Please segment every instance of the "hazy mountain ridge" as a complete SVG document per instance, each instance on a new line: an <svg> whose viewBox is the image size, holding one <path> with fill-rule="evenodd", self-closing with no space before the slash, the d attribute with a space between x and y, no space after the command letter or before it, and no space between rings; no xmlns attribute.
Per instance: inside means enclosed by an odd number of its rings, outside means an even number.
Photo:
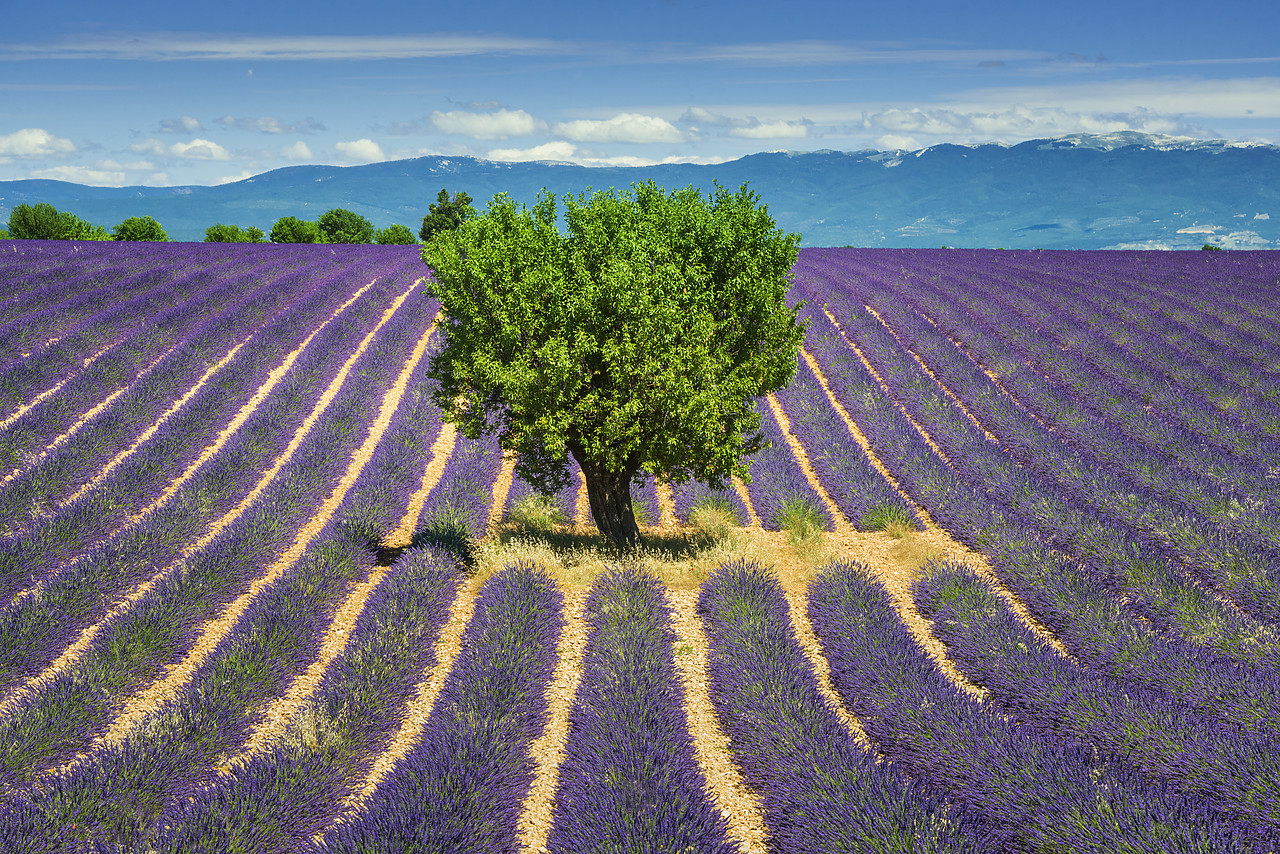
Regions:
<svg viewBox="0 0 1280 854"><path fill-rule="evenodd" d="M715 165L674 164L643 167L587 167L555 162L497 162L457 156L432 156L355 166L290 166L221 186L99 188L46 180L0 182L0 221L15 204L47 201L108 228L130 215L154 215L174 239L200 240L206 227L219 221L268 229L285 214L312 219L333 206L354 209L381 227L400 221L415 230L441 187L468 192L481 205L499 191L529 203L543 186L558 194L616 187L651 179L668 188L694 185L709 191L715 180L732 190L749 181L782 228L799 232L808 246L976 246L1018 248L1195 248L1207 242L1230 248L1280 248L1280 148L1270 145L1123 133L1032 140L1015 145L938 145L916 151L858 151L766 152Z"/></svg>

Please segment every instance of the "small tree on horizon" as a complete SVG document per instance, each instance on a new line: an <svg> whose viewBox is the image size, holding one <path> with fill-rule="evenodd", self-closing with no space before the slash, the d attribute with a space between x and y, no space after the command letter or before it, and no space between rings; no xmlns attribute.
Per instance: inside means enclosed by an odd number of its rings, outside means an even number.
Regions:
<svg viewBox="0 0 1280 854"><path fill-rule="evenodd" d="M118 241L137 241L168 242L168 236L159 222L150 216L137 216L127 218L117 225L113 231L112 238Z"/></svg>
<svg viewBox="0 0 1280 854"><path fill-rule="evenodd" d="M206 228L204 242L247 243L254 243L263 242L265 235L261 229L255 226L243 228L237 225L231 225L220 223L216 223Z"/></svg>
<svg viewBox="0 0 1280 854"><path fill-rule="evenodd" d="M321 243L322 239L319 227L316 222L301 220L291 215L278 219L271 229L269 238L272 243Z"/></svg>
<svg viewBox="0 0 1280 854"><path fill-rule="evenodd" d="M639 536L630 497L630 483L644 471L672 484L694 479L722 487L732 475L747 477L744 458L764 446L755 399L786 384L794 373L803 330L785 302L800 236L782 233L745 185L734 195L718 185L710 201L693 188L668 193L651 183L633 185L631 192L565 197L566 236L557 229L556 198L544 190L531 210L519 207L503 193L493 198L483 215L436 235L421 251L443 311L443 346L431 365L435 402L465 436L496 432L502 449L517 453L517 471L544 493L568 484L567 457L572 455L583 471L595 523L620 548L635 545Z"/></svg>
<svg viewBox="0 0 1280 854"><path fill-rule="evenodd" d="M438 233L457 229L462 223L476 216L476 212L472 205L472 198L465 192L458 192L451 198L447 190L442 188L438 194L436 202L429 205L429 212L424 218L418 235L425 242Z"/></svg>
<svg viewBox="0 0 1280 854"><path fill-rule="evenodd" d="M380 245L412 245L418 242L409 228L402 224L396 223L386 228L377 230L375 242Z"/></svg>
<svg viewBox="0 0 1280 854"><path fill-rule="evenodd" d="M369 244L373 242L375 233L373 224L364 217L348 209L335 208L327 211L319 217L318 225L324 243Z"/></svg>

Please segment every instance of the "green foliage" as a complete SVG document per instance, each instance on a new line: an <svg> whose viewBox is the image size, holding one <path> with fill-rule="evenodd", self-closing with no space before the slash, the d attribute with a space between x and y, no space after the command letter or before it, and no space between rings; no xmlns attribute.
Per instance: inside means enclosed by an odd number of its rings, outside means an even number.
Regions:
<svg viewBox="0 0 1280 854"><path fill-rule="evenodd" d="M407 226L398 223L376 231L376 243L383 245L413 245L418 241Z"/></svg>
<svg viewBox="0 0 1280 854"><path fill-rule="evenodd" d="M571 452L582 468L591 494L594 479L611 480L609 500L633 531L635 526L626 485L639 470L676 484L693 478L722 488L732 474L746 475L745 457L763 446L754 399L787 383L794 373L803 330L785 301L800 235L782 233L745 185L736 195L719 186L708 201L693 187L668 193L651 183L634 185L630 192L565 197L567 236L556 228L556 198L544 190L532 210L519 207L504 193L493 198L484 214L431 239L421 253L436 278L432 287L444 310L444 342L429 374L439 383L434 400L466 436L495 431L503 448L518 453L518 472L544 493L556 492L568 482L567 455ZM601 506L592 494L592 510L600 529L613 539L613 524L601 520Z"/></svg>
<svg viewBox="0 0 1280 854"><path fill-rule="evenodd" d="M60 212L49 203L39 203L34 205L20 204L14 207L10 215L8 226L9 237L14 239L61 240L111 240L111 235L104 227L94 225L69 212Z"/></svg>
<svg viewBox="0 0 1280 854"><path fill-rule="evenodd" d="M270 232L270 240L274 243L323 243L319 227L315 222L301 220L291 216L286 216L276 221Z"/></svg>
<svg viewBox="0 0 1280 854"><path fill-rule="evenodd" d="M263 231L255 226L243 228L237 225L230 225L217 223L206 229L204 242L249 243L256 243L263 242L265 236Z"/></svg>
<svg viewBox="0 0 1280 854"><path fill-rule="evenodd" d="M856 526L861 530L871 531L878 530L886 532L895 538L902 538L913 526L913 516L904 506L893 504L884 504L872 508L864 514Z"/></svg>
<svg viewBox="0 0 1280 854"><path fill-rule="evenodd" d="M823 529L823 520L818 510L809 500L802 498L792 498L784 501L779 516L780 527L788 532L789 538L793 545L809 545L819 540Z"/></svg>
<svg viewBox="0 0 1280 854"><path fill-rule="evenodd" d="M113 239L119 241L140 241L163 242L168 241L168 236L159 222L150 216L128 217L116 226L112 235Z"/></svg>
<svg viewBox="0 0 1280 854"><path fill-rule="evenodd" d="M441 232L455 230L464 222L476 216L476 211L471 205L472 199L466 192L459 192L451 198L446 189L440 189L436 202L429 205L429 213L424 217L419 234L423 241L427 241L434 235Z"/></svg>
<svg viewBox="0 0 1280 854"><path fill-rule="evenodd" d="M1223 247L1207 243L1201 246L1201 250L1212 251L1221 251Z"/></svg>
<svg viewBox="0 0 1280 854"><path fill-rule="evenodd" d="M11 237L7 229L7 228L0 227L0 240L6 240L11 239Z"/></svg>
<svg viewBox="0 0 1280 854"><path fill-rule="evenodd" d="M39 203L34 205L22 204L17 205L12 209L8 223L8 231L13 239L57 240L62 239L63 223L62 216L53 205L46 203Z"/></svg>
<svg viewBox="0 0 1280 854"><path fill-rule="evenodd" d="M566 521L560 508L552 497L538 494L532 494L515 501L505 516L506 521L520 527L543 533L550 532L555 526Z"/></svg>
<svg viewBox="0 0 1280 854"><path fill-rule="evenodd" d="M111 233L103 226L92 224L69 212L62 212L61 217L61 225L62 233L60 239L71 240L104 241L112 239Z"/></svg>
<svg viewBox="0 0 1280 854"><path fill-rule="evenodd" d="M327 211L319 217L318 224L323 243L368 244L374 241L374 227L370 221L356 213L347 209L335 208Z"/></svg>

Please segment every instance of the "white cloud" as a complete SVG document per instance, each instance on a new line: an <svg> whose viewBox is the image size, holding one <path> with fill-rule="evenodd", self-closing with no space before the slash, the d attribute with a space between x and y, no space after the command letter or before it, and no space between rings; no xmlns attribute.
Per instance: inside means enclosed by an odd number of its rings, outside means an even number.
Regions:
<svg viewBox="0 0 1280 854"><path fill-rule="evenodd" d="M314 159L312 152L305 142L299 140L291 145L285 146L281 149L281 154L288 159L298 161L305 161Z"/></svg>
<svg viewBox="0 0 1280 854"><path fill-rule="evenodd" d="M132 144L128 146L129 150L136 153L147 154L164 157L170 153L165 145L158 140L152 138L141 142Z"/></svg>
<svg viewBox="0 0 1280 854"><path fill-rule="evenodd" d="M1280 77L1208 79L1166 77L1107 81L1103 83L1011 87L973 90L957 96L954 108L972 110L1010 104L1028 104L1086 114L1126 113L1140 111L1175 116L1247 119L1280 117Z"/></svg>
<svg viewBox="0 0 1280 854"><path fill-rule="evenodd" d="M386 156L378 143L366 138L352 141L341 141L336 143L337 150L343 154L348 161L359 163L366 163L387 160Z"/></svg>
<svg viewBox="0 0 1280 854"><path fill-rule="evenodd" d="M193 34L152 32L85 35L46 44L6 44L5 48L11 59L231 60L236 61L374 60L443 57L491 54L572 54L581 50L571 43L532 38L442 33L391 35L280 35L248 36L220 34Z"/></svg>
<svg viewBox="0 0 1280 854"><path fill-rule="evenodd" d="M863 129L880 134L879 140L903 139L920 147L915 138L933 138L925 145L940 141L959 143L998 141L1015 142L1031 138L1054 137L1080 133L1112 133L1120 131L1135 131L1152 134L1205 135L1205 130L1190 124L1182 117L1157 113L1142 109L1113 113L1071 110L1058 107L1033 107L1018 104L995 110L944 108L893 108L865 114L863 118ZM910 148L914 146L897 145L892 147Z"/></svg>
<svg viewBox="0 0 1280 854"><path fill-rule="evenodd" d="M808 134L808 126L802 122L775 121L771 122L732 128L728 132L730 136L745 138L760 139L805 138Z"/></svg>
<svg viewBox="0 0 1280 854"><path fill-rule="evenodd" d="M120 171L97 169L81 166L64 165L31 171L31 177L65 181L94 186L122 186L125 181L125 172Z"/></svg>
<svg viewBox="0 0 1280 854"><path fill-rule="evenodd" d="M874 144L877 149L889 151L896 150L917 150L923 147L919 143L914 137L890 134L885 134L875 139Z"/></svg>
<svg viewBox="0 0 1280 854"><path fill-rule="evenodd" d="M46 130L38 128L27 128L5 135L0 135L0 158L55 157L72 153L77 150L75 145L68 139L55 136Z"/></svg>
<svg viewBox="0 0 1280 854"><path fill-rule="evenodd" d="M163 119L159 124L159 131L163 133L194 133L204 131L201 122L197 119L188 115L184 115L176 119Z"/></svg>
<svg viewBox="0 0 1280 854"><path fill-rule="evenodd" d="M566 141L554 141L525 149L493 149L486 154L487 159L502 161L521 161L544 160L571 161L577 147Z"/></svg>
<svg viewBox="0 0 1280 854"><path fill-rule="evenodd" d="M172 144L168 149L171 154L179 158L197 160L212 160L223 161L232 159L230 153L220 145L215 142L200 138L196 138L186 143L181 142Z"/></svg>
<svg viewBox="0 0 1280 854"><path fill-rule="evenodd" d="M312 134L323 132L326 128L324 124L313 118L307 118L291 123L285 123L274 117L240 118L227 115L215 120L217 124L231 128L254 131L270 134L291 134L295 133Z"/></svg>
<svg viewBox="0 0 1280 854"><path fill-rule="evenodd" d="M606 120L578 120L560 123L554 126L554 133L579 142L634 142L638 143L677 142L684 140L684 135L666 119L634 113L622 113Z"/></svg>
<svg viewBox="0 0 1280 854"><path fill-rule="evenodd" d="M242 170L238 175L221 177L212 181L213 185L218 185L230 183L253 177L256 173L249 170Z"/></svg>
<svg viewBox="0 0 1280 854"><path fill-rule="evenodd" d="M500 109L493 112L483 113L460 111L432 111L431 122L436 129L445 133L456 134L481 139L506 139L512 136L527 136L545 129L545 124L523 110Z"/></svg>
<svg viewBox="0 0 1280 854"><path fill-rule="evenodd" d="M96 168L107 170L142 171L155 170L155 164L150 161L144 160L122 163L112 159L101 160L96 163Z"/></svg>

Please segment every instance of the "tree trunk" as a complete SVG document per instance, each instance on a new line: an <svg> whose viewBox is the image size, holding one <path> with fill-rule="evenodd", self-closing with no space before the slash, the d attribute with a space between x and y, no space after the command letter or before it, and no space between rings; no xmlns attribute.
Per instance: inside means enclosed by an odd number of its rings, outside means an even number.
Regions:
<svg viewBox="0 0 1280 854"><path fill-rule="evenodd" d="M593 518L598 528L612 543L620 548L631 548L639 543L639 532L632 506L630 491L630 481L635 472L613 473L593 465L585 464L579 458L579 464L582 469L588 493Z"/></svg>

